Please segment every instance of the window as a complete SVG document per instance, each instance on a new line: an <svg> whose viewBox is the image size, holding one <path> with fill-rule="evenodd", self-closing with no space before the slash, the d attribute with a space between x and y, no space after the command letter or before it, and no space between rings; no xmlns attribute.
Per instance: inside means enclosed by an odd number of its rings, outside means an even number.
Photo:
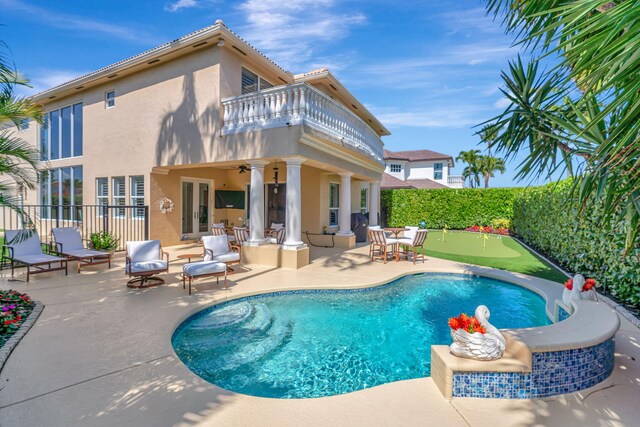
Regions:
<svg viewBox="0 0 640 427"><path fill-rule="evenodd" d="M368 189L366 188L362 188L360 194L360 212L361 214L365 214L369 211L368 206Z"/></svg>
<svg viewBox="0 0 640 427"><path fill-rule="evenodd" d="M131 176L130 180L131 206L144 206L144 176ZM144 218L145 212L145 208L133 208L133 218Z"/></svg>
<svg viewBox="0 0 640 427"><path fill-rule="evenodd" d="M82 135L83 127L82 102L51 111L45 114L43 124L40 129L40 142L41 160L54 160L79 156L82 156Z"/></svg>
<svg viewBox="0 0 640 427"><path fill-rule="evenodd" d="M99 205L109 205L108 182L108 178L96 178L96 193L97 197L96 202Z"/></svg>
<svg viewBox="0 0 640 427"><path fill-rule="evenodd" d="M39 200L42 205L51 205L51 207L47 206L43 206L41 214L42 218L53 218L77 220L81 220L81 209L78 207L82 205L83 175L82 166L74 166L47 170L41 174L40 195Z"/></svg>
<svg viewBox="0 0 640 427"><path fill-rule="evenodd" d="M254 73L242 67L242 88L241 93L244 94L261 90L267 89L273 87L274 85L260 77Z"/></svg>
<svg viewBox="0 0 640 427"><path fill-rule="evenodd" d="M400 164L390 164L390 172L393 173L401 173L402 171L402 165Z"/></svg>
<svg viewBox="0 0 640 427"><path fill-rule="evenodd" d="M115 105L115 91L110 91L105 93L105 108L110 109L108 108L113 108Z"/></svg>
<svg viewBox="0 0 640 427"><path fill-rule="evenodd" d="M329 209L329 226L337 226L339 219L339 184L335 183L330 183L330 189L329 187L330 192Z"/></svg>
<svg viewBox="0 0 640 427"><path fill-rule="evenodd" d="M115 206L125 206L126 204L125 177L114 177L112 180L112 204ZM125 209L121 208L116 211L116 216L125 216Z"/></svg>
<svg viewBox="0 0 640 427"><path fill-rule="evenodd" d="M25 118L21 120L20 119L19 130L22 130L20 131L28 130L30 122L31 121L27 118Z"/></svg>
<svg viewBox="0 0 640 427"><path fill-rule="evenodd" d="M443 163L434 163L434 180L442 180L443 178Z"/></svg>

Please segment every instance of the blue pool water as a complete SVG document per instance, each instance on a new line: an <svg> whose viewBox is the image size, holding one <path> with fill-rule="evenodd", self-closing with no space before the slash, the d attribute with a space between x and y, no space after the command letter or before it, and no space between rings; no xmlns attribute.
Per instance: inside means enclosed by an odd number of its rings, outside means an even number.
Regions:
<svg viewBox="0 0 640 427"><path fill-rule="evenodd" d="M474 276L447 274L419 274L405 277L380 287L354 291L296 291L254 296L210 307L194 315L180 325L172 339L175 352L191 370L202 378L227 390L257 396L277 398L308 398L342 394L386 383L430 375L430 346L436 344L451 344L447 319L462 312L472 314L479 303L488 306L491 312L490 322L499 328L516 328L542 326L550 323L545 313L545 302L540 296L521 287L496 280Z"/></svg>

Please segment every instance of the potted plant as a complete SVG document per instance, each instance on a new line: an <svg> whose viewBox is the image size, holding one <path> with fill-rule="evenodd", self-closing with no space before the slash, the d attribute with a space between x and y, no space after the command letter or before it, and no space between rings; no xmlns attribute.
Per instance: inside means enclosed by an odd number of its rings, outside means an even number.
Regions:
<svg viewBox="0 0 640 427"><path fill-rule="evenodd" d="M89 237L90 244L93 249L106 252L113 254L118 247L119 239L112 234L106 231L95 233L91 233Z"/></svg>
<svg viewBox="0 0 640 427"><path fill-rule="evenodd" d="M564 282L563 297L563 302L568 305L569 301L572 299L577 299L597 301L597 296L595 289L598 285L597 281L592 278L588 278L585 280L583 276L578 274Z"/></svg>

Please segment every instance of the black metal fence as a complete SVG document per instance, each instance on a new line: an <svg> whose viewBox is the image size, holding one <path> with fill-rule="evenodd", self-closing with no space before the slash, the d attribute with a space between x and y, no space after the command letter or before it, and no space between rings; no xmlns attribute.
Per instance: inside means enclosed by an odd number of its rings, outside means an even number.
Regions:
<svg viewBox="0 0 640 427"><path fill-rule="evenodd" d="M29 219L35 226L40 238L43 243L52 241L53 237L51 232L52 228L67 227L75 227L79 229L83 238L88 239L91 234L106 231L118 238L118 250L124 250L127 241L142 240L149 240L149 206L80 205L76 206L46 205L24 205L23 208ZM0 229L5 230L22 229L25 225L23 219L13 210L6 207L0 207Z"/></svg>

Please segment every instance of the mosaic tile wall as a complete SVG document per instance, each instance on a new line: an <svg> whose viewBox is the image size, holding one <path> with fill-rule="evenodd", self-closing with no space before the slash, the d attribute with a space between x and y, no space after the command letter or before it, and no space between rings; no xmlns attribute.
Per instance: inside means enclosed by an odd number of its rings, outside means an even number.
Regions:
<svg viewBox="0 0 640 427"><path fill-rule="evenodd" d="M454 372L453 379L453 397L504 398L539 398L574 392L588 388L605 380L613 372L615 342L612 338L600 344L586 348L551 352L538 352L532 354L533 369L531 373L465 372Z"/></svg>

